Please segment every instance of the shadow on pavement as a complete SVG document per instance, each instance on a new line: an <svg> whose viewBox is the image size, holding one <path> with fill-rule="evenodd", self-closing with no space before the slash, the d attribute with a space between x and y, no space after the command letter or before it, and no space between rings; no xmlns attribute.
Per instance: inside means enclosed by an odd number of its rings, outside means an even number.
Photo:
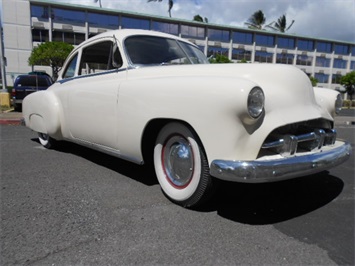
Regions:
<svg viewBox="0 0 355 266"><path fill-rule="evenodd" d="M272 183L256 184L245 184L239 183L221 182L217 194L215 198L216 204L215 208L220 216L241 223L257 225L261 225L279 223L311 212L324 206L333 200L342 192L344 185L342 180L329 174L325 170L323 172L316 174L295 179Z"/></svg>
<svg viewBox="0 0 355 266"><path fill-rule="evenodd" d="M146 185L150 186L158 184L154 171L154 169L152 166L144 165L138 165L101 152L73 143L64 141L60 141L54 150L60 152L73 154L79 156L88 160L96 164L104 167L114 171L118 173L133 179ZM33 138L32 141L39 143L38 138Z"/></svg>

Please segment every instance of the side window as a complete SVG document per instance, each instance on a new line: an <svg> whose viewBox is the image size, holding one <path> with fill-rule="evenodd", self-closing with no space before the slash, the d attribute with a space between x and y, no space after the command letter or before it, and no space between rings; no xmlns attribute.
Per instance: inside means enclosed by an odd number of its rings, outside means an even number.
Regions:
<svg viewBox="0 0 355 266"><path fill-rule="evenodd" d="M83 49L81 60L80 64L79 75L85 75L103 72L118 67L122 64L122 60L120 55L118 49L114 49L113 42L109 41L103 41L105 42L96 43ZM119 64L115 66L113 64L113 56L116 63L119 62Z"/></svg>
<svg viewBox="0 0 355 266"><path fill-rule="evenodd" d="M74 76L75 75L75 71L78 55L77 53L71 60L68 65L65 71L64 70L63 78L70 78Z"/></svg>

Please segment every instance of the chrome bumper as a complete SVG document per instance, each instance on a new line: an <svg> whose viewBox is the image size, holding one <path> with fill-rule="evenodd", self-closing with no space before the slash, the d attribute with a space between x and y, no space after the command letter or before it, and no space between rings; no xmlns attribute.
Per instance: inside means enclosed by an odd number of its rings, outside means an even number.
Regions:
<svg viewBox="0 0 355 266"><path fill-rule="evenodd" d="M337 141L334 146L312 153L308 153L304 155L296 155L292 157L287 157L283 158L277 157L272 157L251 161L236 161L214 160L211 165L210 170L211 175L219 179L230 181L249 183L257 183L278 181L306 175L312 174L331 168L340 164L347 160L350 156L352 148L350 144L338 141Z"/></svg>

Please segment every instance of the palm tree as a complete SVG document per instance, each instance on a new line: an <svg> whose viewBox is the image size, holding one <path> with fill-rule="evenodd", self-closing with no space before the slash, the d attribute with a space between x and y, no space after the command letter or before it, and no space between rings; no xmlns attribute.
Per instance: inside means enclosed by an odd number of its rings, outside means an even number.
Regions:
<svg viewBox="0 0 355 266"><path fill-rule="evenodd" d="M287 27L286 15L282 15L277 21L278 22L273 22L274 24L273 26L271 25L272 23L266 26L276 31L282 32L283 33L287 31L291 28L295 21L296 20L292 20L292 21L291 25Z"/></svg>
<svg viewBox="0 0 355 266"><path fill-rule="evenodd" d="M203 22L203 18L199 15L195 15L193 18L193 21L202 22Z"/></svg>
<svg viewBox="0 0 355 266"><path fill-rule="evenodd" d="M169 17L171 17L171 9L172 9L174 2L173 4L173 0L168 0L168 9ZM162 0L148 0L148 2L154 2L159 1L157 2L162 2Z"/></svg>
<svg viewBox="0 0 355 266"><path fill-rule="evenodd" d="M253 29L259 29L259 30L263 29L263 25L265 24L266 18L264 14L261 10L258 10L249 18L247 22L244 23L250 28Z"/></svg>
<svg viewBox="0 0 355 266"><path fill-rule="evenodd" d="M95 3L99 2L99 5L101 9L102 7L101 0L94 0Z"/></svg>
<svg viewBox="0 0 355 266"><path fill-rule="evenodd" d="M202 22L208 23L208 18L205 17L204 20L200 15L196 15L193 17L193 21Z"/></svg>

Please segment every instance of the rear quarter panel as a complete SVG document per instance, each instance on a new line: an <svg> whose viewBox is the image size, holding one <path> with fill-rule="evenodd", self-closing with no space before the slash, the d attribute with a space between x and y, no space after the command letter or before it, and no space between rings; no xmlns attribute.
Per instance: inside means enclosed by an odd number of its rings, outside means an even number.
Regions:
<svg viewBox="0 0 355 266"><path fill-rule="evenodd" d="M37 132L45 133L50 135L56 138L61 138L61 132L60 115L61 105L56 96L50 89L45 91L39 91L31 94L26 97L23 102L23 115L25 120L26 126Z"/></svg>

